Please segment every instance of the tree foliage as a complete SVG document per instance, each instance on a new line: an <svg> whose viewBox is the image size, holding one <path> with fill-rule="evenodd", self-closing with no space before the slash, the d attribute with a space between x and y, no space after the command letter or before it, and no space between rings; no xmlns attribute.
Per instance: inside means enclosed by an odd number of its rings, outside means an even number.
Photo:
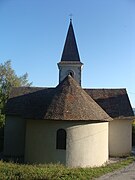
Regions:
<svg viewBox="0 0 135 180"><path fill-rule="evenodd" d="M2 64L1 62L0 67L0 125L1 127L4 123L5 116L4 112L5 108L5 104L9 96L9 94L11 90L12 87L27 86L31 86L31 83L28 82L28 75L26 72L25 74L21 76L17 76L17 75L12 67L11 62L10 60L7 61Z"/></svg>

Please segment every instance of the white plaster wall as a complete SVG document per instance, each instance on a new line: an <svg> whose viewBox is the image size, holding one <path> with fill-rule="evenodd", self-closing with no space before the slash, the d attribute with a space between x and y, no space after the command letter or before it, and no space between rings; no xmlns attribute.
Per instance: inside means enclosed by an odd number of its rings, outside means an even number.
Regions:
<svg viewBox="0 0 135 180"><path fill-rule="evenodd" d="M132 143L132 122L133 121L129 120L116 119L112 121L109 124L109 155L112 156L123 156L128 154L131 153Z"/></svg>
<svg viewBox="0 0 135 180"><path fill-rule="evenodd" d="M71 61L67 63L58 63L59 71L59 82L61 82L64 78L65 80L65 78L69 73L70 71L74 72L74 78L81 86L81 69L83 68L81 68L83 64L79 62L80 63L75 63L73 60L73 62Z"/></svg>
<svg viewBox="0 0 135 180"><path fill-rule="evenodd" d="M24 152L25 138L25 120L21 119L22 118L11 116L10 116L6 117L6 119L4 133L4 155L7 156L24 156Z"/></svg>
<svg viewBox="0 0 135 180"><path fill-rule="evenodd" d="M56 149L56 133L58 129L62 128L66 130L66 129L74 124L74 122L67 121L56 121L38 120L29 120L27 121L26 136L25 155L25 162L34 163L48 163L53 162L51 163L56 163L60 162L61 163L66 164L66 151L64 150L60 150Z"/></svg>
<svg viewBox="0 0 135 180"><path fill-rule="evenodd" d="M86 122L68 121L50 121L40 120L36 121L32 120L28 120L27 123L26 137L25 154L25 162L34 163L57 163L59 162L69 166L82 166L80 167L89 166L97 166L101 165L108 160L108 123L104 123L88 124ZM61 128L65 129L67 132L67 146L66 150L60 150L56 149L56 131Z"/></svg>
<svg viewBox="0 0 135 180"><path fill-rule="evenodd" d="M28 120L27 123L26 137L25 154L25 162L34 163L49 163L51 162L56 163L60 161L63 163L65 163L65 150L60 150L60 151L56 149L56 137L55 132L56 134L56 130L57 124L55 127L51 121L50 122L41 120L36 121L30 120Z"/></svg>
<svg viewBox="0 0 135 180"><path fill-rule="evenodd" d="M80 85L81 81L81 68L69 66L70 67L62 67L60 73L60 83L69 73L69 71L73 71L74 73L74 78Z"/></svg>
<svg viewBox="0 0 135 180"><path fill-rule="evenodd" d="M79 126L72 127L67 129L68 138L67 141L67 155L66 157L67 165L73 167L78 167L76 166L84 167L89 166L91 167L96 166L100 166L105 163L108 159L108 123L106 122L102 123L90 124L89 125Z"/></svg>

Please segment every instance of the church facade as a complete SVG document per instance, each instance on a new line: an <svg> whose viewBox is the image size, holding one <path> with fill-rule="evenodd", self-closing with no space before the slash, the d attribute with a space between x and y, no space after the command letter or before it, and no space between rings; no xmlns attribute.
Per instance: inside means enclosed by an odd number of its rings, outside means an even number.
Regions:
<svg viewBox="0 0 135 180"><path fill-rule="evenodd" d="M54 88L23 87L13 88L6 106L6 119L4 141L4 155L6 158L21 159L27 163L61 163L70 167L100 166L106 162L110 156L127 156L131 151L132 146L131 142L132 136L132 120L133 114L131 105L127 94L126 89L83 89L81 86L81 69L83 64L80 59L73 27L71 19L62 55L61 60L58 64L59 72L59 84Z"/></svg>

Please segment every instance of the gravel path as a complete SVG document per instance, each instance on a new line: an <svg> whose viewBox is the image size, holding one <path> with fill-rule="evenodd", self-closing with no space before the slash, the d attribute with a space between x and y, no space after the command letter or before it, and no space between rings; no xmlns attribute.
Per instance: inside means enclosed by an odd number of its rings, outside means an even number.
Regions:
<svg viewBox="0 0 135 180"><path fill-rule="evenodd" d="M112 173L109 173L103 176L100 176L102 177L95 179L98 180L135 180L135 162L133 162L133 163L126 167L120 170L116 171Z"/></svg>

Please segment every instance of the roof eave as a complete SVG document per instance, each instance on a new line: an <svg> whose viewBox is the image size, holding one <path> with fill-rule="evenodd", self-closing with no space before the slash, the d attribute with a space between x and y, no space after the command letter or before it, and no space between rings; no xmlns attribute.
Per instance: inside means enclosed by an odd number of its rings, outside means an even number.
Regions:
<svg viewBox="0 0 135 180"><path fill-rule="evenodd" d="M123 117L125 116L121 116L113 118L115 120L121 120L119 119L124 120L131 120L135 119L135 116L131 116Z"/></svg>

